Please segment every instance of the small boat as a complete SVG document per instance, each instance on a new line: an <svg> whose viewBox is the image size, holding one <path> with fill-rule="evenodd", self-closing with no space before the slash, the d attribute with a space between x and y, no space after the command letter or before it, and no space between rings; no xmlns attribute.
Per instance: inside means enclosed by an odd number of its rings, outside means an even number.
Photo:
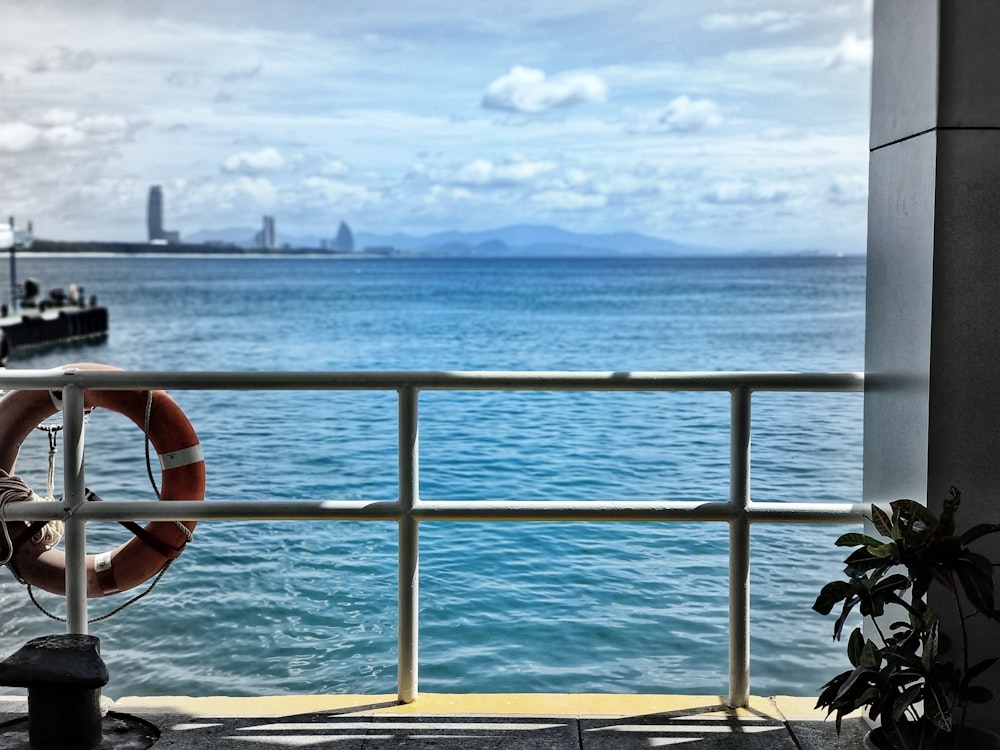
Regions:
<svg viewBox="0 0 1000 750"><path fill-rule="evenodd" d="M106 337L108 330L108 310L97 303L97 296L85 297L84 290L73 284L68 290L54 289L43 297L38 281L28 278L19 289L16 270L16 251L29 249L34 241L31 222L25 230L17 229L12 217L7 225L0 223L0 249L10 249L10 291L9 304L0 304L0 367L6 366L7 360L12 353L22 350Z"/></svg>

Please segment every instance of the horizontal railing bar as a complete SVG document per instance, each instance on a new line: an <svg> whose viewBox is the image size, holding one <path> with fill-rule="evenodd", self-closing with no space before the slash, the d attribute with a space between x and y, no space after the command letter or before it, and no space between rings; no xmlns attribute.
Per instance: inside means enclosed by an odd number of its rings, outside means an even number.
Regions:
<svg viewBox="0 0 1000 750"><path fill-rule="evenodd" d="M437 501L422 501L415 506L413 515L422 521L464 521L473 520L496 521L678 521L697 522L730 521L745 512L750 521L798 523L825 523L858 522L862 521L862 505L858 503L802 503L783 508L783 503L751 504L747 509L722 501L694 502L616 501Z"/></svg>
<svg viewBox="0 0 1000 750"><path fill-rule="evenodd" d="M297 520L396 520L401 516L400 504L395 501L265 501L107 501L87 504L78 510L74 516L89 521L117 521L138 519L159 521L212 520L228 521ZM40 521L64 518L61 503L36 502L9 502L4 511L4 520Z"/></svg>
<svg viewBox="0 0 1000 750"><path fill-rule="evenodd" d="M616 391L726 391L743 386L755 391L860 392L864 386L864 374L859 372L821 373L768 372L647 372L471 371L435 372L431 371L279 372L185 372L151 371L147 372L56 368L49 370L8 370L0 373L0 388L9 390L58 389L73 383L84 388L105 389L252 390L394 390L411 387L421 390L531 390Z"/></svg>
<svg viewBox="0 0 1000 750"><path fill-rule="evenodd" d="M411 517L424 521L729 521L744 512L742 508L723 501L694 502L690 501L490 500L420 500L414 506ZM113 521L139 519L163 521L170 520L398 520L403 514L401 504L395 501L297 501L106 501L84 505L73 516L88 521ZM759 503L754 502L744 511L750 520L778 523L824 523L861 522L862 504L846 502L784 503L779 502ZM8 521L39 521L65 518L62 503L12 502L5 507L4 518Z"/></svg>
<svg viewBox="0 0 1000 750"><path fill-rule="evenodd" d="M734 516L734 510L728 502L712 501L705 502L607 501L576 501L566 500L528 501L489 501L423 500L414 507L413 515L422 521L664 521L727 521Z"/></svg>
<svg viewBox="0 0 1000 750"><path fill-rule="evenodd" d="M783 523L861 523L864 519L864 507L862 503L818 501L814 503L798 502L794 503L774 502L760 502L752 501L748 510L748 515L751 522Z"/></svg>

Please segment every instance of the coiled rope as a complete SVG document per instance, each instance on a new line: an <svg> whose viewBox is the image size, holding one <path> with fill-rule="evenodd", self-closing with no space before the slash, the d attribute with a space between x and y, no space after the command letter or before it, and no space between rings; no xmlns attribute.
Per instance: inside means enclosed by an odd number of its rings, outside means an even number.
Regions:
<svg viewBox="0 0 1000 750"><path fill-rule="evenodd" d="M5 548L4 557L0 564L7 565L11 560L15 551L14 544L6 524L3 520L7 504L11 502L36 501L47 502L56 502L52 497L44 498L36 494L20 476L11 474L0 468L0 526L3 530ZM59 520L53 520L46 524L32 536L32 542L50 547L59 543L63 534L63 523Z"/></svg>

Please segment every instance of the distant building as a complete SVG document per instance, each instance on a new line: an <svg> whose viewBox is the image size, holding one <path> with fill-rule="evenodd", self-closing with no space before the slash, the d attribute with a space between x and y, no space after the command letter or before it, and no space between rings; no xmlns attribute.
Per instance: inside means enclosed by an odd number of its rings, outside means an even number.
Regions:
<svg viewBox="0 0 1000 750"><path fill-rule="evenodd" d="M274 217L269 215L264 215L262 222L262 230L255 235L255 246L258 248L272 250L278 248L278 243Z"/></svg>
<svg viewBox="0 0 1000 750"><path fill-rule="evenodd" d="M163 200L161 186L152 186L149 191L147 213L148 237L151 242L163 239Z"/></svg>
<svg viewBox="0 0 1000 750"><path fill-rule="evenodd" d="M161 244L180 244L180 233L176 231L169 231L164 229L164 204L161 186L156 185L151 187L149 191L147 211L148 238L150 243Z"/></svg>
<svg viewBox="0 0 1000 750"><path fill-rule="evenodd" d="M333 250L342 252L353 252L354 248L354 237L348 225L342 221L339 226L337 235L333 244Z"/></svg>

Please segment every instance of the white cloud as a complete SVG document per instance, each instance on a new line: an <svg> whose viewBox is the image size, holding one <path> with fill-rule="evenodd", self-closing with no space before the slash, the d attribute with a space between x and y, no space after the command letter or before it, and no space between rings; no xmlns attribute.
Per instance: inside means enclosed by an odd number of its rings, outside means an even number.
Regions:
<svg viewBox="0 0 1000 750"><path fill-rule="evenodd" d="M827 190L827 198L831 203L840 204L851 204L866 203L868 195L868 182L865 177L857 176L841 176L836 177Z"/></svg>
<svg viewBox="0 0 1000 750"><path fill-rule="evenodd" d="M223 81L230 82L253 79L259 76L264 67L261 63L243 68L229 71L222 76Z"/></svg>
<svg viewBox="0 0 1000 750"><path fill-rule="evenodd" d="M718 107L713 101L706 99L693 100L685 94L672 100L663 111L659 113L656 122L657 129L673 132L680 132L687 133L699 131L716 126L721 123L722 119L718 112Z"/></svg>
<svg viewBox="0 0 1000 750"><path fill-rule="evenodd" d="M124 117L116 115L96 115L81 118L75 123L77 128L83 132L101 138L115 138L124 135L129 129L129 121Z"/></svg>
<svg viewBox="0 0 1000 750"><path fill-rule="evenodd" d="M164 81L170 86L182 89L197 88L205 83L205 76L199 71L194 72L188 71L182 71L174 70L165 75Z"/></svg>
<svg viewBox="0 0 1000 750"><path fill-rule="evenodd" d="M81 130L73 125L58 125L41 132L41 141L48 146L59 148L70 148L80 145L86 141L86 134Z"/></svg>
<svg viewBox="0 0 1000 750"><path fill-rule="evenodd" d="M632 174L616 173L609 176L607 180L602 180L597 186L598 191L603 194L620 198L656 195L660 192L658 180L654 177L643 177Z"/></svg>
<svg viewBox="0 0 1000 750"><path fill-rule="evenodd" d="M511 186L531 182L543 175L553 172L558 166L552 161L516 161L498 164L484 159L477 159L463 166L453 177L452 181L463 185L483 187Z"/></svg>
<svg viewBox="0 0 1000 750"><path fill-rule="evenodd" d="M250 197L258 206L269 207L276 203L279 192L278 188L266 178L241 177L228 192L231 198L233 195Z"/></svg>
<svg viewBox="0 0 1000 750"><path fill-rule="evenodd" d="M332 159L324 163L319 170L322 175L330 177L341 177L347 175L350 171L350 166L344 162L336 159Z"/></svg>
<svg viewBox="0 0 1000 750"><path fill-rule="evenodd" d="M711 14L702 19L701 26L705 30L715 32L738 31L749 29L754 29L770 33L776 33L788 31L795 29L802 25L803 20L800 15L776 10L769 10L750 13L717 13Z"/></svg>
<svg viewBox="0 0 1000 750"><path fill-rule="evenodd" d="M538 193L532 196L533 201L549 209L565 211L575 211L585 209L596 209L605 207L607 201L605 195L593 194L587 194L564 190L558 191L552 190Z"/></svg>
<svg viewBox="0 0 1000 750"><path fill-rule="evenodd" d="M53 72L75 72L88 70L94 66L98 60L97 56L86 50L75 51L63 46L53 46L32 61L28 66L29 71L36 73Z"/></svg>
<svg viewBox="0 0 1000 750"><path fill-rule="evenodd" d="M785 186L778 184L772 184L741 181L737 182L724 182L716 184L702 196L706 202L716 204L740 204L757 205L783 202L790 197L791 191Z"/></svg>
<svg viewBox="0 0 1000 750"><path fill-rule="evenodd" d="M14 153L26 151L36 146L41 139L41 131L36 127L22 121L16 121L5 123L0 123L0 151Z"/></svg>
<svg viewBox="0 0 1000 750"><path fill-rule="evenodd" d="M515 65L509 73L497 79L490 84L481 102L485 107L515 112L533 114L545 112L557 108L592 102L602 102L607 98L608 86L598 75L586 73L566 73L548 78L542 70Z"/></svg>
<svg viewBox="0 0 1000 750"><path fill-rule="evenodd" d="M223 163L222 168L224 172L229 173L256 174L262 172L282 170L285 166L285 161L280 152L271 146L254 152L241 152L227 157Z"/></svg>
<svg viewBox="0 0 1000 750"><path fill-rule="evenodd" d="M664 107L634 112L629 112L624 115L625 128L627 132L641 135L661 133L693 133L705 131L719 126L723 121L718 104L709 98L693 99L687 95L682 95L673 99Z"/></svg>
<svg viewBox="0 0 1000 750"><path fill-rule="evenodd" d="M0 151L14 153L26 151L36 148L65 149L89 143L94 145L112 143L122 140L129 133L130 125L126 118L113 115L97 115L83 118L71 110L51 109L42 114L35 124L22 121L0 123Z"/></svg>
<svg viewBox="0 0 1000 750"><path fill-rule="evenodd" d="M826 69L844 68L853 69L868 69L871 64L873 48L873 42L871 38L860 38L853 33L847 33L836 47L829 54L826 61Z"/></svg>
<svg viewBox="0 0 1000 750"><path fill-rule="evenodd" d="M308 177L303 182L306 192L314 197L320 197L323 204L335 204L342 208L347 207L356 208L373 201L377 198L377 193L363 186L356 185L341 181L322 177Z"/></svg>
<svg viewBox="0 0 1000 750"><path fill-rule="evenodd" d="M434 185L421 197L420 201L426 208L447 208L459 203L475 203L475 197L473 193L464 188L446 188L440 185Z"/></svg>
<svg viewBox="0 0 1000 750"><path fill-rule="evenodd" d="M78 113L72 110L57 108L53 108L42 114L38 121L42 126L51 126L66 125L74 123L79 117Z"/></svg>

